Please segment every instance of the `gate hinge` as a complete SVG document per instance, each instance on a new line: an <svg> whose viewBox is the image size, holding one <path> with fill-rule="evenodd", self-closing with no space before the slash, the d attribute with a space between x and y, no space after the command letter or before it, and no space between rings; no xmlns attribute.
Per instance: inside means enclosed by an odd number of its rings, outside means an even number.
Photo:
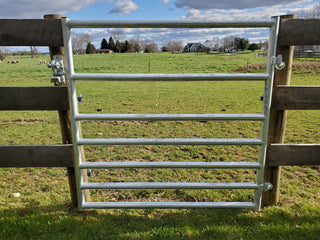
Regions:
<svg viewBox="0 0 320 240"><path fill-rule="evenodd" d="M53 58L54 59L47 64L48 68L52 68L52 75L53 75L50 80L50 82L54 83L57 85L61 85L65 84L65 74L63 60L63 56L61 55L54 55Z"/></svg>
<svg viewBox="0 0 320 240"><path fill-rule="evenodd" d="M271 60L271 64L274 65L276 66L274 67L278 70L280 70L284 69L285 65L285 64L282 60L282 55L277 55L279 56L273 56Z"/></svg>
<svg viewBox="0 0 320 240"><path fill-rule="evenodd" d="M268 191L272 189L273 187L274 186L270 183L265 182L265 183L262 184L262 190L264 191Z"/></svg>

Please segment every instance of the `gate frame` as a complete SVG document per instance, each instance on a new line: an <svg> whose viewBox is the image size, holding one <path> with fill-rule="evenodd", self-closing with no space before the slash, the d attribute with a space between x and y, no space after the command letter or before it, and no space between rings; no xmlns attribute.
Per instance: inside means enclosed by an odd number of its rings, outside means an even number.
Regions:
<svg viewBox="0 0 320 240"><path fill-rule="evenodd" d="M231 22L159 21L122 21L70 20L63 17L62 24L66 54L66 76L68 84L71 113L71 124L73 137L75 165L79 209L90 208L182 208L215 207L255 208L260 211L262 192L270 189L270 185L263 182L263 174L266 156L267 142L267 136L273 84L274 68L276 64L281 64L275 56L279 29L280 17L273 17L271 21ZM75 82L80 80L84 81L91 80L119 81L126 80L144 81L209 80L265 80L265 86L261 124L261 131L259 139L144 139L82 139L81 134L80 120L101 120L120 119L119 114L79 114ZM270 28L269 37L270 44L268 53L266 74L152 74L99 74L95 73L87 74L74 72L73 58L71 38L71 28L94 28L100 28L223 28L259 28L266 27ZM83 169L94 168L110 168L110 163L86 163L82 151L82 145L260 145L257 163L257 175L255 184L251 183L173 183L139 183L135 182L122 184L116 183L87 183L84 179ZM178 188L178 184L180 188L193 189L203 188L212 189L255 189L255 197L253 202L157 202L87 202L84 195L84 189L119 189L162 188L167 189ZM142 113L143 117L131 115L129 120L156 119L175 120L174 116L167 114L155 114L149 117ZM226 114L207 114L211 120L218 120L222 118L226 120L243 120L239 113L231 117ZM234 162L226 168L239 168L238 163ZM202 117L198 115L191 118L198 119ZM119 162L117 166L125 166ZM179 115L179 119L185 118Z"/></svg>

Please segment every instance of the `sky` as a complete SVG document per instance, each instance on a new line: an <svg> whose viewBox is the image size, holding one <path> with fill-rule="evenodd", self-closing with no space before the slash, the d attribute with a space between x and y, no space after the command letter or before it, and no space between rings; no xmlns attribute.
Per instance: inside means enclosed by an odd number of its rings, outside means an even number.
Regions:
<svg viewBox="0 0 320 240"><path fill-rule="evenodd" d="M42 0L0 0L0 18L16 18L20 19L27 18L43 18L43 15L56 13L63 14L73 20L81 19L128 20L211 20L217 21L230 20L264 20L269 19L273 16L278 15L306 12L311 10L314 5L319 4L320 0L56 0L52 1ZM180 41L185 44L189 42L200 42L204 43L206 40L219 39L229 35L248 38L252 42L264 41L267 37L267 31L259 29L248 30L220 29L211 30L205 29L133 29L123 29L126 39L137 37L150 41L158 43L159 47L166 44L170 40ZM100 43L103 37L108 39L113 29L83 29L92 36L94 45L99 48Z"/></svg>

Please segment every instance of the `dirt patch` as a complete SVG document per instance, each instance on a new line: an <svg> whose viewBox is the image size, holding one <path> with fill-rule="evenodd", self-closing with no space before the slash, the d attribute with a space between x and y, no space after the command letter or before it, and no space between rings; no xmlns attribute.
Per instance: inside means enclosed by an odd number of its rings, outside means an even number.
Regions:
<svg viewBox="0 0 320 240"><path fill-rule="evenodd" d="M293 69L298 70L320 70L320 62L296 62L298 63L293 63ZM266 67L266 63L253 63L231 70L234 72L246 72L252 70L258 70L263 69Z"/></svg>

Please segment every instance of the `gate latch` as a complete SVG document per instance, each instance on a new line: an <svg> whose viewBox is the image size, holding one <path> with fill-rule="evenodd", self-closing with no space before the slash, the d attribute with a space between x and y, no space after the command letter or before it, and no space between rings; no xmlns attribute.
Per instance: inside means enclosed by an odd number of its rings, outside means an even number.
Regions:
<svg viewBox="0 0 320 240"><path fill-rule="evenodd" d="M276 66L274 67L278 70L280 70L284 69L285 65L285 64L282 60L282 55L277 55L279 56L273 56L271 62L272 60L272 64Z"/></svg>
<svg viewBox="0 0 320 240"><path fill-rule="evenodd" d="M63 56L61 55L54 55L53 58L54 59L47 64L48 68L52 68L52 75L53 75L50 80L50 82L54 83L57 85L61 85L65 84L65 74L63 60Z"/></svg>

